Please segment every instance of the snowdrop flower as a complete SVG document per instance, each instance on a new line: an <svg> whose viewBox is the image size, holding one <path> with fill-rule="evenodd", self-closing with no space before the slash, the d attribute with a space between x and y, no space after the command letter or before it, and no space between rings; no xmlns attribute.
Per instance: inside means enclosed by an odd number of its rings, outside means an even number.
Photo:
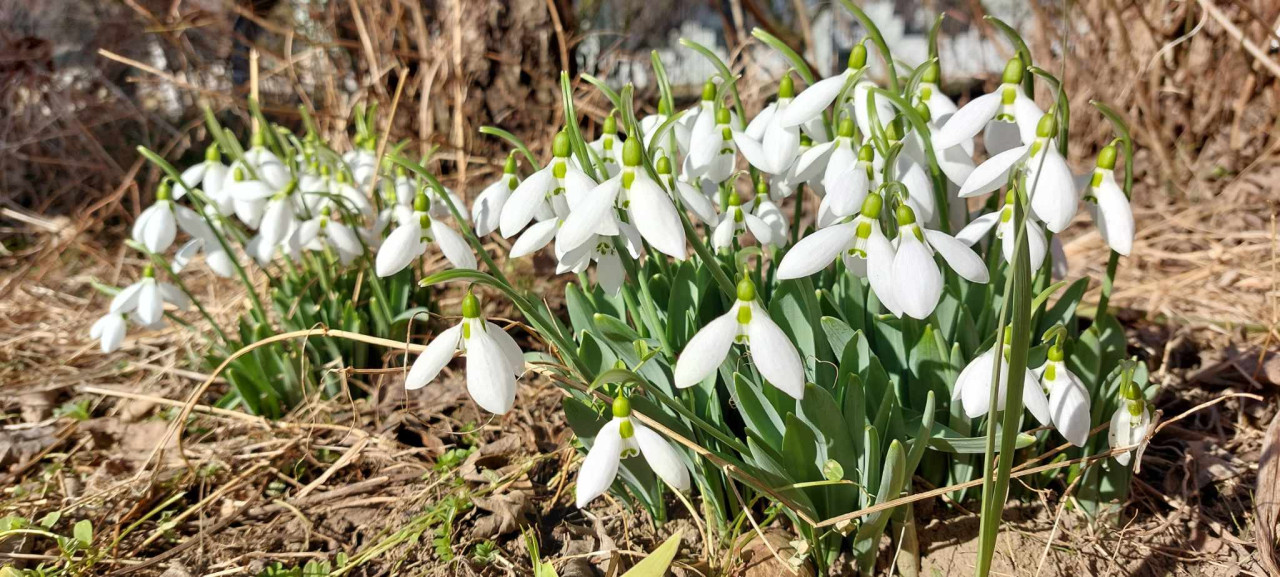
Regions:
<svg viewBox="0 0 1280 577"><path fill-rule="evenodd" d="M748 162L761 171L773 175L785 174L790 166L794 163L799 152L799 128L795 126L785 126L781 119L788 109L794 96L794 82L788 72L780 81L777 100L761 111L747 127L746 131L733 131L733 140Z"/></svg>
<svg viewBox="0 0 1280 577"><path fill-rule="evenodd" d="M357 135L354 149L343 154L341 158L351 172L355 182L366 184L370 181L377 168L376 145L371 138L367 139Z"/></svg>
<svg viewBox="0 0 1280 577"><path fill-rule="evenodd" d="M503 174L498 180L483 189L474 202L471 209L471 214L477 236L485 236L497 230L500 224L500 217L503 207L512 193L519 185L519 180L516 173L517 165L513 151L508 156L504 166Z"/></svg>
<svg viewBox="0 0 1280 577"><path fill-rule="evenodd" d="M690 115L688 111L681 112L676 120L660 133L655 133L671 116L671 112L665 100L660 100L658 106L658 113L646 116L638 122L643 135L644 144L646 149L651 148L654 139L658 139L658 144L655 148L664 152L670 156L675 156L677 153L687 151L690 145L691 129L684 120ZM669 137L674 135L675 140L675 150L671 149Z"/></svg>
<svg viewBox="0 0 1280 577"><path fill-rule="evenodd" d="M957 106L940 88L938 84L940 79L940 65L935 61L928 65L921 77L915 92L916 100L922 104L930 117L937 119L941 122L957 111Z"/></svg>
<svg viewBox="0 0 1280 577"><path fill-rule="evenodd" d="M707 195L690 183L682 179L677 179L672 173L671 161L666 155L658 157L655 165L661 184L675 196L679 197L684 207L695 214L699 219L708 224L714 224L718 221L717 208Z"/></svg>
<svg viewBox="0 0 1280 577"><path fill-rule="evenodd" d="M1127 368L1121 388L1121 403L1110 420L1109 433L1109 446L1113 449L1138 445L1144 441L1151 426L1151 416L1142 393L1132 379L1131 373ZM1115 454L1114 459L1122 466L1128 466L1132 459L1132 450Z"/></svg>
<svg viewBox="0 0 1280 577"><path fill-rule="evenodd" d="M802 399L804 392L804 371L800 355L786 335L768 315L768 311L756 301L756 287L749 278L743 278L737 285L737 299L728 312L709 323L692 337L678 358L674 373L676 385L680 388L690 387L713 375L722 363L735 342L747 345L749 353L761 376L780 390L797 399Z"/></svg>
<svg viewBox="0 0 1280 577"><path fill-rule="evenodd" d="M314 251L324 251L330 248L336 251L340 261L344 264L348 264L364 253L364 248L355 232L347 225L331 218L331 208L326 206L321 211L320 215L301 223L296 230L298 248Z"/></svg>
<svg viewBox="0 0 1280 577"><path fill-rule="evenodd" d="M1024 92L1021 86L1025 68L1019 57L1015 56L1007 64L1002 76L1002 82L997 90L974 99L952 114L933 142L943 151L971 139L986 128L984 143L989 154L994 156L1023 144L1029 143L1035 138L1037 125L1044 114L1035 103L1033 99Z"/></svg>
<svg viewBox="0 0 1280 577"><path fill-rule="evenodd" d="M826 192L822 177L826 169L830 150L820 152L815 156L810 156L808 162L801 161L815 148L814 140L806 134L802 132L800 136L800 142L796 159L785 173L771 176L770 181L770 200L776 203L794 194L800 186L807 185L820 197L825 196ZM828 143L816 145L821 146Z"/></svg>
<svg viewBox="0 0 1280 577"><path fill-rule="evenodd" d="M643 240L636 228L629 223L619 221L615 215L609 215L613 220L611 234L594 234L585 242L572 250L563 250L558 241L556 246L557 274L563 274L568 272L583 273L592 262L596 263L597 281L606 294L613 296L618 293L625 279L625 272L619 252L611 239L615 236L621 236L626 251L633 260L639 258L642 253ZM513 244L512 257L517 255L517 247Z"/></svg>
<svg viewBox="0 0 1280 577"><path fill-rule="evenodd" d="M933 120L936 116L927 105L920 104L915 108L927 124L929 132L929 140L939 167L948 180L958 186L963 184L969 177L975 168L973 160L973 140L966 140L956 145L944 148L938 143L938 135L942 129ZM919 166L927 166L928 159L925 153L924 139L918 131L911 131L904 141L904 153Z"/></svg>
<svg viewBox="0 0 1280 577"><path fill-rule="evenodd" d="M1016 187L1010 189L1005 193L1004 205L1000 210L980 216L961 229L956 238L971 247L984 237L994 228L996 237L1002 240L1001 248L1005 262L1012 264L1015 253L1017 232L1014 220L1014 203L1018 196ZM1040 225L1031 214L1025 219L1026 225L1029 261L1032 270L1039 270L1046 256L1047 246L1045 235Z"/></svg>
<svg viewBox="0 0 1280 577"><path fill-rule="evenodd" d="M296 186L296 181L291 181L284 189L272 195L265 205L259 227L255 253L255 257L262 264L268 263L278 247L282 246L297 225L292 194Z"/></svg>
<svg viewBox="0 0 1280 577"><path fill-rule="evenodd" d="M379 249L375 259L375 272L380 278L393 275L408 267L414 260L424 254L429 243L434 242L438 245L445 257L455 268L466 269L475 269L477 264L475 256L465 240L455 231L429 215L430 201L424 192L420 191L414 201L414 216L401 223L388 237Z"/></svg>
<svg viewBox="0 0 1280 577"><path fill-rule="evenodd" d="M209 226L196 212L173 201L170 183L166 179L157 189L155 202L140 214L131 231L132 239L143 245L150 253L164 253L174 242L179 227L190 235L198 237L209 233Z"/></svg>
<svg viewBox="0 0 1280 577"><path fill-rule="evenodd" d="M1097 158L1096 165L1089 183L1083 192L1085 204L1101 236L1110 248L1121 255L1128 256L1131 252L1135 229L1134 220L1129 200L1116 181L1114 170L1116 159L1116 149L1113 143L1102 149Z"/></svg>
<svg viewBox="0 0 1280 577"><path fill-rule="evenodd" d="M175 274L180 273L195 257L200 251L204 251L206 265L217 275L223 278L231 278L235 273L235 264L231 257L216 238L212 234L208 237L200 237L194 238L182 246L175 254L171 264L171 271Z"/></svg>
<svg viewBox="0 0 1280 577"><path fill-rule="evenodd" d="M601 428L580 468L576 485L576 505L582 508L609 489L616 477L621 459L642 456L657 476L680 492L687 491L691 488L689 472L670 443L657 433L632 418L629 399L624 395L618 395L612 405L613 418Z"/></svg>
<svg viewBox="0 0 1280 577"><path fill-rule="evenodd" d="M867 277L869 272L874 272L869 279L874 292L887 294L891 291L893 247L882 231L879 220L883 205L882 197L876 192L866 196L858 213L830 226L817 230L799 241L786 254L778 266L777 273L779 279L793 279L805 277L821 271L837 259L843 259L847 270L858 276Z"/></svg>
<svg viewBox="0 0 1280 577"><path fill-rule="evenodd" d="M1003 350L999 351L994 347L983 353L970 362L962 371L955 382L952 395L952 401L960 401L966 415L971 419L975 419L988 413L991 403L990 394L997 355L1000 363L1000 379L996 407L996 411L1004 411L1006 403L1007 387L1009 377L1008 352L1011 348L1012 330L1006 326ZM1051 425L1052 421L1047 400L1034 373L1030 370L1025 370L1023 376L1023 404L1042 425Z"/></svg>
<svg viewBox="0 0 1280 577"><path fill-rule="evenodd" d="M908 204L900 204L896 212L898 231L892 269L892 285L895 289L886 294L876 293L886 307L897 316L904 314L917 319L926 319L936 307L943 289L943 278L937 263L934 259L935 251L959 275L970 282L985 283L989 281L989 274L983 260L967 246L953 237L937 230L924 229L916 221L915 211Z"/></svg>
<svg viewBox="0 0 1280 577"><path fill-rule="evenodd" d="M499 218L499 231L504 238L510 238L523 230L535 216L541 221L557 218L562 220L568 217L570 206L576 205L578 200L594 188L597 184L570 161L570 140L562 130L553 140L553 159L547 166L533 173L516 187L503 206Z"/></svg>
<svg viewBox="0 0 1280 577"><path fill-rule="evenodd" d="M245 152L243 158L245 163L252 167L258 179L264 181L270 186L281 189L291 178L287 167L276 155L265 147L265 135L260 131L253 135L250 149Z"/></svg>
<svg viewBox="0 0 1280 577"><path fill-rule="evenodd" d="M186 187L178 191L174 195L175 200L180 198L184 195L187 188L202 188L208 197L216 203L221 204L221 199L225 198L222 189L229 167L222 163L218 145L214 144L206 149L205 160L184 170L180 177Z"/></svg>
<svg viewBox="0 0 1280 577"><path fill-rule="evenodd" d="M730 111L723 107L710 112L704 111L700 113L693 129L689 152L685 159L683 171L687 177L715 184L722 183L732 175L736 159L737 148L734 142L733 133L734 120ZM709 102L704 100L704 107Z"/></svg>
<svg viewBox="0 0 1280 577"><path fill-rule="evenodd" d="M999 153L979 165L961 187L958 197L965 198L986 194L998 189L1004 184L1011 170L1021 161L1025 161L1025 185L1029 193L1031 212L1053 233L1061 232L1068 226L1076 211L1078 202L1074 179L1069 167L1055 145L1053 137L1057 130L1055 116L1043 115L1038 123L1033 141L1029 144Z"/></svg>
<svg viewBox="0 0 1280 577"><path fill-rule="evenodd" d="M886 124L896 116L892 105L885 99L872 99L870 89L875 87L874 83L864 78L868 54L865 43L859 43L851 50L846 69L841 74L816 82L798 95L786 111L781 111L780 124L785 127L805 125L821 118L822 112L837 100L848 83L853 80L853 85L845 94L845 100L839 107L847 110L846 104L852 104L852 112L859 126L865 134L871 133L870 109L874 106L880 122Z"/></svg>
<svg viewBox="0 0 1280 577"><path fill-rule="evenodd" d="M851 119L845 118L840 122L836 137L831 143L820 145L814 149L830 146L830 150L822 180L826 193L820 204L817 219L818 226L823 227L857 212L869 192L874 176L873 168L874 150L870 145L864 144L859 149L853 141L854 127Z"/></svg>
<svg viewBox="0 0 1280 577"><path fill-rule="evenodd" d="M730 192L726 208L712 232L712 245L718 251L728 250L732 247L735 240L739 239L744 232L750 231L760 245L781 246L786 240L785 218L781 224L782 228L778 229L777 217L782 216L774 204L768 203L772 210L762 213L760 209L767 200L767 190L762 194L758 194L752 202L744 206L737 191ZM766 221L761 214L770 214L772 222Z"/></svg>
<svg viewBox="0 0 1280 577"><path fill-rule="evenodd" d="M1047 394L1049 414L1053 426L1063 437L1076 446L1085 446L1090 429L1090 396L1080 379L1065 366L1062 342L1066 331L1059 325L1057 341L1048 349L1046 362L1034 371L1039 380L1042 391Z"/></svg>
<svg viewBox="0 0 1280 577"><path fill-rule="evenodd" d="M100 351L105 354L113 352L119 348L123 342L127 328L126 315L122 313L110 312L100 318L91 326L90 337L100 341Z"/></svg>
<svg viewBox="0 0 1280 577"><path fill-rule="evenodd" d="M156 325L163 317L165 302L173 304L179 309L186 309L190 302L186 295L174 285L156 280L153 266L146 265L141 279L120 291L113 299L108 311L114 314L133 313L144 326Z"/></svg>
<svg viewBox="0 0 1280 577"><path fill-rule="evenodd" d="M618 175L605 181L590 191L575 205L557 235L557 251L568 252L583 245L597 233L617 234L610 229L613 222L610 218L615 207L626 212L630 222L653 248L678 260L684 260L687 250L684 232L680 218L671 199L640 165L643 153L639 139L628 139L623 146L623 169Z"/></svg>
<svg viewBox="0 0 1280 577"><path fill-rule="evenodd" d="M611 177L617 174L621 169L621 152L618 143L618 133L616 121L612 112L605 118L601 135L595 140L588 144L597 154L604 165L607 175Z"/></svg>
<svg viewBox="0 0 1280 577"><path fill-rule="evenodd" d="M515 399L517 379L524 372L524 357L519 347L512 337L496 325L481 318L479 300L468 290L462 302L462 322L439 333L415 361L405 380L405 389L412 390L422 388L434 379L458 351L466 354L466 373L468 393L481 408L494 414L505 414L512 408Z"/></svg>

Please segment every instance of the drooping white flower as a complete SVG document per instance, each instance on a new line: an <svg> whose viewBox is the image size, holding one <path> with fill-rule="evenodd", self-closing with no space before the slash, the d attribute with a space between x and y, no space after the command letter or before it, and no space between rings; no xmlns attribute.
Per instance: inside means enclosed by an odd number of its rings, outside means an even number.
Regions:
<svg viewBox="0 0 1280 577"><path fill-rule="evenodd" d="M683 171L686 178L703 181L718 185L728 179L732 175L736 159L737 146L734 141L733 133L738 125L737 120L728 108L717 108L714 101L715 87L708 82L710 97L708 99L708 88L704 86L704 98L691 131L689 150L684 160Z"/></svg>
<svg viewBox="0 0 1280 577"><path fill-rule="evenodd" d="M942 129L941 124L934 121L935 117L928 107L921 105L916 109L924 119L929 130L929 141L940 169L949 181L957 186L962 185L969 177L975 168L973 158L973 143L971 139L945 148L938 142L938 136ZM912 130L904 140L904 154L918 165L927 166L928 160L925 150L924 138L918 131Z"/></svg>
<svg viewBox="0 0 1280 577"><path fill-rule="evenodd" d="M509 154L504 166L503 174L498 180L484 188L474 201L471 210L472 219L474 223L477 236L485 236L499 229L501 212L512 192L517 189L519 182L514 152Z"/></svg>
<svg viewBox="0 0 1280 577"><path fill-rule="evenodd" d="M503 206L499 218L499 231L504 238L510 238L521 232L536 216L540 222L554 218L563 220L569 216L570 206L577 204L579 198L584 196L597 185L594 181L570 162L570 140L562 130L553 140L553 159L547 166L533 173L516 187Z"/></svg>
<svg viewBox="0 0 1280 577"><path fill-rule="evenodd" d="M126 315L122 313L109 312L97 320L90 328L90 337L100 341L100 351L105 354L113 352L121 346L126 335L127 327Z"/></svg>
<svg viewBox="0 0 1280 577"><path fill-rule="evenodd" d="M788 109L794 96L794 82L789 74L783 76L780 82L777 100L761 111L748 125L745 131L733 131L733 141L749 163L760 171L773 175L784 175L797 158L799 151L799 128L795 126L787 126L783 124L782 117Z"/></svg>
<svg viewBox="0 0 1280 577"><path fill-rule="evenodd" d="M851 112L863 134L872 133L870 109L874 107L880 124L887 125L895 116L895 110L885 98L872 98L871 89L877 86L865 77L867 50L865 44L859 43L851 50L846 69L841 74L818 81L800 93L781 114L779 121L783 127L807 126L815 120L820 120L822 113L840 97L841 91L845 92L844 102L838 103L837 111ZM859 77L846 92L845 87L855 76Z"/></svg>
<svg viewBox="0 0 1280 577"><path fill-rule="evenodd" d="M679 197L682 205L705 223L714 225L718 221L717 208L713 202L700 190L685 180L676 178L672 173L671 163L667 156L659 156L655 164L659 179L668 191Z"/></svg>
<svg viewBox="0 0 1280 577"><path fill-rule="evenodd" d="M415 203L413 217L401 223L387 238L379 248L375 260L375 272L380 278L393 275L408 267L414 260L424 254L429 244L433 242L438 245L445 257L455 268L466 269L476 269L476 258L466 240L458 233L441 221L429 217L430 201L424 192L419 191Z"/></svg>
<svg viewBox="0 0 1280 577"><path fill-rule="evenodd" d="M601 428L579 470L576 486L576 505L582 508L609 489L615 479L622 459L642 456L657 476L679 491L688 491L691 487L689 472L670 443L657 433L631 418L630 403L626 396L620 395L614 399L612 410L613 418Z"/></svg>
<svg viewBox="0 0 1280 577"><path fill-rule="evenodd" d="M1069 370L1063 361L1064 355L1061 347L1055 343L1048 351L1046 363L1034 371L1039 380L1042 391L1047 394L1049 413L1053 426L1063 437L1076 446L1083 446L1087 441L1090 428L1090 396L1080 379Z"/></svg>
<svg viewBox="0 0 1280 577"><path fill-rule="evenodd" d="M1030 200L1030 211L1052 232L1060 232L1068 226L1076 211L1078 203L1074 178L1069 167L1055 145L1053 136L1056 132L1056 121L1053 115L1043 115L1036 129L1034 140L1029 144L999 153L977 166L961 187L958 197L965 198L987 194L1003 186L1009 173L1020 162L1025 162L1025 184Z"/></svg>
<svg viewBox="0 0 1280 577"><path fill-rule="evenodd" d="M888 295L876 294L895 315L905 314L916 319L926 319L936 307L943 289L943 278L937 263L934 259L935 251L959 275L970 282L985 283L989 281L989 274L983 260L967 246L949 235L939 231L922 228L916 219L915 212L908 204L900 204L897 210L898 234L892 268L892 289Z"/></svg>
<svg viewBox="0 0 1280 577"><path fill-rule="evenodd" d="M116 314L131 313L145 326L155 325L163 318L165 302L169 303L181 310L189 306L190 302L186 295L174 285L156 280L154 268L150 265L144 268L142 278L121 290L113 299L108 312Z"/></svg>
<svg viewBox="0 0 1280 577"><path fill-rule="evenodd" d="M1131 252L1135 231L1134 219L1129 200L1115 178L1114 169L1116 161L1116 150L1114 145L1108 145L1097 156L1096 167L1089 182L1082 193L1087 208L1103 239L1111 249L1122 255L1128 256Z"/></svg>
<svg viewBox="0 0 1280 577"><path fill-rule="evenodd" d="M737 191L730 192L727 205L712 233L712 246L718 251L728 250L748 230L760 245L781 246L786 242L786 224L783 218L780 224L781 212L771 203L766 204L768 195L767 189L763 189L749 202L744 205ZM763 216L769 216L770 220L766 220Z"/></svg>
<svg viewBox="0 0 1280 577"><path fill-rule="evenodd" d="M255 173L247 161L236 161L229 168L223 187L224 193L229 200L233 212L249 229L258 229L262 219L268 199L290 187L296 187L296 182L289 178L286 172L282 180L274 176L264 179L263 174L279 175L278 171ZM252 177L256 174L257 178Z"/></svg>
<svg viewBox="0 0 1280 577"><path fill-rule="evenodd" d="M814 148L830 147L822 182L826 193L820 204L817 217L817 227L824 227L856 213L869 193L874 177L872 163L875 152L870 145L864 144L859 148L853 141L854 123L847 117L840 122L836 138L831 142ZM809 159L802 157L801 163Z"/></svg>
<svg viewBox="0 0 1280 577"><path fill-rule="evenodd" d="M1014 220L1014 205L1017 194L1016 189L1009 189L1005 195L1004 205L1000 210L985 214L973 220L956 235L957 239L971 247L983 238L994 228L996 237L1002 241L1001 247L1004 260L1012 265L1015 253L1017 232ZM1027 215L1026 226L1030 270L1039 270L1047 254L1046 238L1039 222L1031 215Z"/></svg>
<svg viewBox="0 0 1280 577"><path fill-rule="evenodd" d="M917 101L923 104L930 117L938 120L940 124L945 122L949 117L957 111L957 106L940 88L938 84L940 80L940 66L936 61L929 64L922 75L916 89L915 96Z"/></svg>
<svg viewBox="0 0 1280 577"><path fill-rule="evenodd" d="M1109 446L1113 449L1138 445L1144 441L1151 426L1151 415L1141 394L1133 385L1128 384L1136 390L1125 394L1111 419L1108 434ZM1128 466L1132 459L1133 449L1113 456L1116 461L1122 466Z"/></svg>
<svg viewBox="0 0 1280 577"><path fill-rule="evenodd" d="M210 231L208 224L194 211L173 201L170 182L164 181L157 190L155 202L140 214L131 231L133 240L143 245L151 253L162 253L168 250L174 241L179 228L196 238L208 235Z"/></svg>
<svg viewBox="0 0 1280 577"><path fill-rule="evenodd" d="M778 266L777 273L779 279L793 279L808 276L824 269L837 259L843 259L847 269L855 275L866 277L869 271L879 271L884 274L874 274L870 278L873 291L886 293L890 291L893 250L891 243L882 232L879 219L883 204L882 197L877 193L870 193L863 201L860 212L847 217L842 221L815 231L797 242L786 254Z"/></svg>
<svg viewBox="0 0 1280 577"><path fill-rule="evenodd" d="M804 393L804 370L801 358L796 348L756 299L756 288L750 279L744 278L737 285L737 299L728 312L709 323L693 336L679 356L674 372L675 383L680 389L693 386L715 373L735 342L745 344L756 367L762 377L780 390L797 399L802 398Z"/></svg>
<svg viewBox="0 0 1280 577"><path fill-rule="evenodd" d="M174 193L174 200L182 198L187 188L202 188L206 195L220 207L225 196L222 190L229 167L222 163L218 145L214 144L207 148L205 160L184 170L180 177L186 186ZM230 214L229 210L223 214Z"/></svg>
<svg viewBox="0 0 1280 577"><path fill-rule="evenodd" d="M691 135L691 129L685 119L693 115L688 111L678 113L675 120L659 133L655 133L671 118L671 113L664 99L659 101L657 114L647 115L639 121L640 128L644 136L644 144L646 149L653 148L664 152L671 157L689 150ZM675 148L673 149L669 141L673 135L675 139ZM653 140L657 138L657 146L652 146Z"/></svg>
<svg viewBox="0 0 1280 577"><path fill-rule="evenodd" d="M613 296L618 293L625 279L625 272L622 257L611 239L616 236L620 236L630 259L638 259L642 253L642 238L636 228L629 223L618 221L616 216L612 216L615 234L607 235L596 233L587 241L573 249L562 251L558 242L556 248L557 274L584 272L591 263L596 263L597 281L606 294ZM514 245L512 255L516 254Z"/></svg>
<svg viewBox="0 0 1280 577"><path fill-rule="evenodd" d="M1025 70L1020 58L1016 56L1007 63L1002 78L1002 83L997 90L974 99L952 114L934 140L936 146L944 150L965 142L987 129L984 140L988 154L994 156L1023 144L1028 144L1034 139L1037 126L1043 114L1032 98L1023 91L1021 83Z"/></svg>
<svg viewBox="0 0 1280 577"><path fill-rule="evenodd" d="M364 248L357 234L348 226L339 220L332 219L330 207L324 207L319 216L302 222L297 229L297 243L300 249L322 252L331 249L335 251L340 261L344 264L348 264L364 253Z"/></svg>
<svg viewBox="0 0 1280 577"><path fill-rule="evenodd" d="M800 138L800 143L796 159L785 173L771 176L770 181L770 200L776 203L791 196L802 186L806 185L821 198L826 195L823 176L827 167L830 150L822 151L815 155L806 157L816 146L822 146L829 143L815 144L812 138L802 131Z"/></svg>
<svg viewBox="0 0 1280 577"><path fill-rule="evenodd" d="M517 379L524 372L524 357L519 347L512 337L499 327L481 317L478 300L469 290L464 297L462 305L463 320L457 325L439 333L415 361L405 380L406 390L416 390L429 384L459 351L466 354L466 376L468 393L481 408L492 413L505 414L512 408L515 399Z"/></svg>
<svg viewBox="0 0 1280 577"><path fill-rule="evenodd" d="M998 353L995 347L983 353L971 361L962 371L955 382L952 393L952 400L960 402L966 414L971 420L987 414L990 408L991 385L993 380L997 356L1000 363L1000 379L996 407L997 412L1005 410L1009 371L1007 352L1010 348L1011 331L1006 328L1005 343L1004 350ZM1025 370L1023 376L1023 404L1042 425L1052 425L1048 402L1034 373L1030 370Z"/></svg>
<svg viewBox="0 0 1280 577"><path fill-rule="evenodd" d="M621 171L621 147L618 137L617 123L612 113L606 116L600 136L587 145L599 156L600 162L604 165L606 174L609 178L616 175Z"/></svg>
<svg viewBox="0 0 1280 577"><path fill-rule="evenodd" d="M556 238L558 252L569 252L581 246L598 234L616 234L616 231L600 229L609 226L615 208L626 212L629 221L653 248L678 260L683 260L687 254L684 230L678 213L671 199L658 183L640 168L643 153L638 139L628 139L623 146L623 169L618 175L595 187L575 204L571 204L571 212L562 225Z"/></svg>

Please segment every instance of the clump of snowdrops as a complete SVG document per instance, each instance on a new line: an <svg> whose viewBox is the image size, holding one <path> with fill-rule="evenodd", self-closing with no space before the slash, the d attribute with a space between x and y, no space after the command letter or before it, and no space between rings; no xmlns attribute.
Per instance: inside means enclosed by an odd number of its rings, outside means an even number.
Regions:
<svg viewBox="0 0 1280 577"><path fill-rule="evenodd" d="M987 574L1012 471L1052 457L1059 463L1036 482L1077 485L1075 500L1091 516L1124 499L1133 452L1152 426L1146 368L1126 358L1124 331L1106 307L1119 258L1132 248L1132 142L1122 119L1100 102L1094 106L1113 123L1117 139L1097 152L1094 165L1078 176L1065 161L1070 113L1066 89L1054 75L1035 66L1017 33L995 19L1016 49L995 89L958 108L942 91L934 25L931 58L914 69L898 63L865 13L845 2L870 32L838 75L818 80L796 54L762 30L753 33L793 62L768 106L750 118L740 103L735 74L707 48L684 40L719 69L693 106L678 110L656 52L651 62L661 91L656 113L638 119L630 85L619 92L586 75L614 106L594 140L581 133L567 76L561 75L565 124L541 162L517 137L493 127L481 131L512 143L504 172L466 207L419 164L393 149L378 163L367 129L357 149L340 156L317 142L269 131L243 152L230 141L231 165L214 148L205 164L175 175L135 230L135 241L155 258L170 246L175 224L193 238L168 262L174 278L196 250L218 274L241 273L242 261L286 277L311 260L375 269L367 280L379 304L392 282L437 247L455 268L423 278L423 286L460 282L491 287L511 301L550 352L526 354L502 328L483 318L480 300L468 285L457 324L438 332L406 370L405 388L427 387L456 355L464 355L468 391L481 408L500 415L513 409L519 378L532 368L564 386L566 416L586 451L574 489L580 508L608 491L664 520L670 491L700 495L703 538L726 547L758 525L784 515L803 541L792 561L829 568L845 550L869 573L886 527L912 558L911 478L918 476L962 502L981 478L982 520L978 574ZM1089 279L1059 280L1066 266L1057 238L1084 204L1112 252L1093 319L1076 315ZM126 322L160 323L166 302L180 308L189 301L182 286L158 280L150 267L138 284L122 290L96 329L106 349L119 343ZM517 287L480 242L487 235L510 240L509 260L548 251L561 274L578 275L565 290L568 325L536 295ZM880 83L869 70L871 50L894 69ZM370 316L387 326L404 319L371 307ZM1040 104L1032 96L1038 81L1053 98ZM275 330L264 313L254 330ZM318 306L302 297L295 310Z"/></svg>

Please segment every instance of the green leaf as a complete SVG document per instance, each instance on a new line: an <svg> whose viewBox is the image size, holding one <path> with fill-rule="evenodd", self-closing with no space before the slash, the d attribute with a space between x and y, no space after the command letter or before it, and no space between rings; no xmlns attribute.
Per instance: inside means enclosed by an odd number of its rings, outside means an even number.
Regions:
<svg viewBox="0 0 1280 577"><path fill-rule="evenodd" d="M91 521L85 519L77 522L73 528L73 536L81 548L87 549L92 545L93 539L93 529Z"/></svg>
<svg viewBox="0 0 1280 577"><path fill-rule="evenodd" d="M774 449L779 451L782 447L782 435L785 428L782 419L770 403L761 395L759 390L749 382L740 374L734 373L733 378L736 406L748 429L760 437Z"/></svg>
<svg viewBox="0 0 1280 577"><path fill-rule="evenodd" d="M814 84L817 81L805 60L793 49L782 41L761 28L757 27L751 31L752 36L760 40L778 51L790 62L792 66L808 85Z"/></svg>
<svg viewBox="0 0 1280 577"><path fill-rule="evenodd" d="M678 551L683 533L678 530L648 556L626 573L622 577L662 577L666 574Z"/></svg>
<svg viewBox="0 0 1280 577"><path fill-rule="evenodd" d="M822 329L828 340L833 351L844 351L847 344L857 333L848 324L841 320L834 317L827 316L823 316L820 321Z"/></svg>

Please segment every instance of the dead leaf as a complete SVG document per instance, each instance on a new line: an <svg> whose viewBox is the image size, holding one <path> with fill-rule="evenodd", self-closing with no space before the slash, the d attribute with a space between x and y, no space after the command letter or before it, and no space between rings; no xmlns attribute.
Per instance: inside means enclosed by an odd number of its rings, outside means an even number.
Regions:
<svg viewBox="0 0 1280 577"><path fill-rule="evenodd" d="M476 520L473 531L476 538L485 539L504 535L518 531L522 525L527 524L527 516L532 510L528 493L521 491L514 491L486 499L479 499L475 501L476 508L491 513Z"/></svg>
<svg viewBox="0 0 1280 577"><path fill-rule="evenodd" d="M1260 460L1254 502L1257 520L1256 525L1256 545L1261 562L1266 568L1268 574L1280 575L1280 564L1276 552L1276 534L1277 522L1280 517L1280 413L1278 413L1267 429Z"/></svg>

